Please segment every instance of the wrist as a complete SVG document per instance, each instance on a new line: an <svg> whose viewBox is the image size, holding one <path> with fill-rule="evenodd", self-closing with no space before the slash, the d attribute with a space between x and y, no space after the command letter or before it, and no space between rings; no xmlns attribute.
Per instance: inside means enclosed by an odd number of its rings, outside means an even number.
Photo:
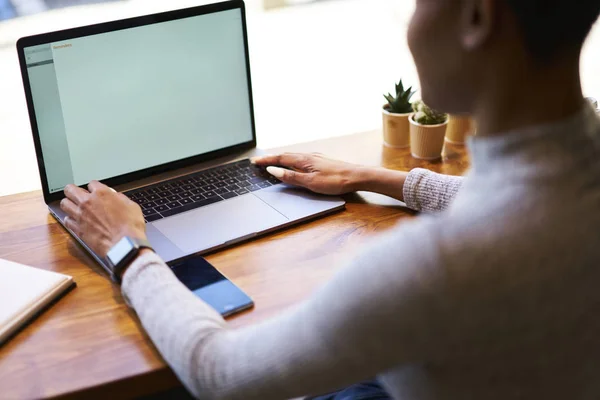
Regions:
<svg viewBox="0 0 600 400"><path fill-rule="evenodd" d="M121 281L125 270L142 254L144 250L148 249L152 250L152 245L145 239L146 235L129 236L129 235L123 237L109 249L106 255L106 259L110 266L115 281Z"/></svg>
<svg viewBox="0 0 600 400"><path fill-rule="evenodd" d="M373 185L377 178L377 168L371 167L359 166L349 171L348 176L349 176L348 183L348 192L365 191L370 191L370 189Z"/></svg>
<svg viewBox="0 0 600 400"><path fill-rule="evenodd" d="M142 248L137 255L137 256L132 259L121 271L119 275L119 277L122 281L126 273L129 269L129 267L135 263L139 258L147 254L153 253L155 252L151 249L146 248Z"/></svg>
<svg viewBox="0 0 600 400"><path fill-rule="evenodd" d="M403 171L399 171L378 167L365 167L360 171L358 171L356 181L357 190L372 192L377 193L395 198L403 202L403 189L408 173Z"/></svg>

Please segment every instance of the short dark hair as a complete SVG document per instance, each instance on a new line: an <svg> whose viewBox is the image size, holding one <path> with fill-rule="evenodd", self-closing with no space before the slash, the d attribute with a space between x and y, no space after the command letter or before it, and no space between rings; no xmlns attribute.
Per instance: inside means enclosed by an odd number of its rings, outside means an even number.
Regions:
<svg viewBox="0 0 600 400"><path fill-rule="evenodd" d="M579 51L597 19L600 13L600 0L506 0L516 17L522 31L527 48L535 59L542 61L551 61L565 52L574 50Z"/></svg>

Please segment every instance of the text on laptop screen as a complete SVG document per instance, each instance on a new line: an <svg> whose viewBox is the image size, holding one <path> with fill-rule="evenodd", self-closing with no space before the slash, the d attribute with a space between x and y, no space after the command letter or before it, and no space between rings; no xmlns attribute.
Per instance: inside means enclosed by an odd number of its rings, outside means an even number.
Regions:
<svg viewBox="0 0 600 400"><path fill-rule="evenodd" d="M94 179L105 179L251 141L252 125L241 10L236 9L24 48L28 74L50 193L61 191L68 183L83 185Z"/></svg>

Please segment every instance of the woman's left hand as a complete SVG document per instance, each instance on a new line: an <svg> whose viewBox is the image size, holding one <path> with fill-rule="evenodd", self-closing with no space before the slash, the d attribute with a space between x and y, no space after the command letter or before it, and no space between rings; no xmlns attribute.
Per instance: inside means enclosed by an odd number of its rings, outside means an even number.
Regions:
<svg viewBox="0 0 600 400"><path fill-rule="evenodd" d="M96 181L92 181L88 186L88 191L73 185L66 186L64 191L66 196L61 202L60 207L67 215L65 225L84 241L98 256L105 257L109 250L121 239L126 236L138 239L146 239L145 224L144 218L140 207L121 193L117 193L108 187Z"/></svg>

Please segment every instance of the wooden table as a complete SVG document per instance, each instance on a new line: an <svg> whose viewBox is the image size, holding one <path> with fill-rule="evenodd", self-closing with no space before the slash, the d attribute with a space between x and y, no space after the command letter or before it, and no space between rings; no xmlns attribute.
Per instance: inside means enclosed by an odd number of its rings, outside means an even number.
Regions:
<svg viewBox="0 0 600 400"><path fill-rule="evenodd" d="M0 399L64 397L101 398L110 394L110 398L130 398L172 388L180 385L143 330L134 312L127 307L119 289L48 213L40 191L0 198L0 258L6 259L74 276L78 286L0 349ZM248 325L278 313L307 297L316 287L326 281L367 238L393 227L400 220L414 215L398 201L369 193L347 195L347 210L208 256L210 261L252 297L256 304L255 309L230 320L233 326ZM407 150L383 148L380 131L360 134L297 145L275 151L317 152L352 162L404 170L421 167L453 175L462 175L469 167L465 147L446 145L444 160L432 163L413 159Z"/></svg>

